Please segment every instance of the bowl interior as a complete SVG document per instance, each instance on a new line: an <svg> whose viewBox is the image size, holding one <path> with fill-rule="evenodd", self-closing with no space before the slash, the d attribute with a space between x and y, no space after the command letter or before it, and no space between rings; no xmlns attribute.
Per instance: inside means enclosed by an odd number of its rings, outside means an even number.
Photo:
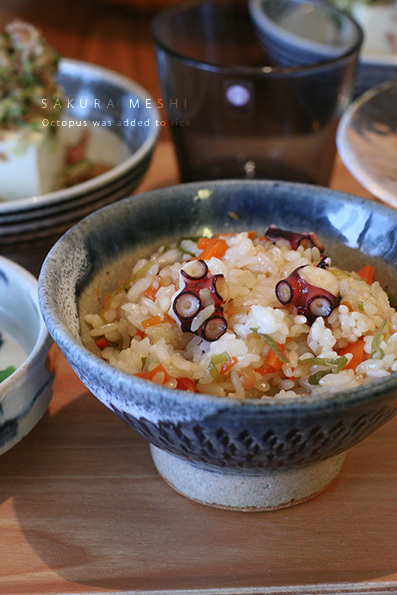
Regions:
<svg viewBox="0 0 397 595"><path fill-rule="evenodd" d="M8 216L21 211L35 211L83 196L108 185L110 186L140 165L142 161L149 158L157 139L159 128L156 124L158 112L155 102L141 86L126 77L104 68L80 61L64 59L60 61L58 79L60 84L64 89L68 104L65 114L59 114L59 129L61 141L73 144L79 137L83 128L77 126L76 121L86 122L86 128L90 130L90 136L87 148L88 154L92 159L112 163L112 169L92 179L68 188L33 197L17 200L0 202L0 216Z"/></svg>
<svg viewBox="0 0 397 595"><path fill-rule="evenodd" d="M276 65L292 65L313 64L324 60L337 58L351 51L361 43L362 34L359 27L347 14L333 6L316 1L308 3L295 0L287 0L283 2L276 0L250 0L249 5L251 16L257 28L258 34Z"/></svg>
<svg viewBox="0 0 397 595"><path fill-rule="evenodd" d="M369 262L375 266L378 280L391 292L397 292L396 270L397 260L397 213L373 202L323 188L281 182L217 182L188 184L137 195L95 213L67 232L51 251L46 260L40 277L39 292L43 314L51 333L65 351L80 350L83 358L92 356L82 345L80 333L80 316L100 308L97 295L98 287L104 294L119 285L120 279L128 277L128 272L139 257L150 255L156 245L167 244L183 236L211 235L220 232L254 229L262 234L270 223L296 231L315 231L326 246L326 252L336 264L347 270L354 270Z"/></svg>
<svg viewBox="0 0 397 595"><path fill-rule="evenodd" d="M37 280L21 267L0 256L0 331L8 335L2 339L6 341L2 348L4 352L12 350L17 360L17 367L22 364L21 353L25 354L25 360L30 355L43 335L47 333L38 307L37 296ZM8 352L6 357L10 357Z"/></svg>

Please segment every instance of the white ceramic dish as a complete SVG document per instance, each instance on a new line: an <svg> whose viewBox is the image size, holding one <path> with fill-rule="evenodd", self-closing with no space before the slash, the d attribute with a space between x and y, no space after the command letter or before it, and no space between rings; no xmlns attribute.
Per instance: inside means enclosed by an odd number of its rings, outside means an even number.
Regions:
<svg viewBox="0 0 397 595"><path fill-rule="evenodd" d="M327 23L322 14L307 10L296 17L288 16L285 24L288 29L288 35L270 19L266 13L264 0L249 0L248 4L251 16L264 46L272 48L273 43L277 44L277 59L292 64L304 58L311 62L314 56L317 60L321 58L322 54L329 55L332 50L332 39L336 37L337 21ZM355 80L355 96L360 95L369 89L387 80L397 77L397 50L389 39L393 34L397 41L397 27L396 23L397 7L384 7L364 4L353 7L352 16L364 31L364 39ZM350 33L347 27L342 37L347 39ZM338 53L337 45L333 52ZM284 55L280 50L284 47ZM328 39L328 44L323 41Z"/></svg>
<svg viewBox="0 0 397 595"><path fill-rule="evenodd" d="M86 129L91 130L86 153L95 161L110 162L114 167L92 179L69 188L24 199L0 202L0 253L20 264L37 276L46 254L56 240L71 226L90 213L112 202L133 194L147 170L156 144L160 128L156 121L160 118L156 103L144 89L126 77L102 67L74 60L61 60L58 78L70 106L64 117L60 116L58 121L80 120L87 123ZM82 128L59 126L61 139L69 144L77 140Z"/></svg>
<svg viewBox="0 0 397 595"><path fill-rule="evenodd" d="M110 170L90 180L66 189L18 200L0 202L0 216L17 212L34 210L37 214L37 209L56 205L73 199L80 198L99 188L113 184L142 164L149 160L157 140L159 129L155 122L160 118L154 101L145 89L133 81L122 75L102 67L75 60L64 59L60 61L58 79L65 91L66 97L71 100L66 119L71 117L80 118L88 122L111 122L110 126L99 126L91 129L95 135L88 147L90 155L95 158L100 158L106 161L114 161L111 155L116 145L118 154L117 161L121 161ZM150 123L146 126L124 127L116 123L134 120ZM63 139L71 133L62 129ZM109 146L109 136L112 142Z"/></svg>
<svg viewBox="0 0 397 595"><path fill-rule="evenodd" d="M397 207L397 80L386 82L368 91L351 104L342 117L338 129L336 138L338 150L344 163L354 177L369 191L380 200L393 207Z"/></svg>
<svg viewBox="0 0 397 595"><path fill-rule="evenodd" d="M3 338L4 342L0 350L5 352L0 361L2 369L13 364L17 370L0 383L0 454L7 451L28 434L41 418L47 409L51 397L54 372L49 353L52 342L40 313L37 297L37 281L31 274L10 260L0 257L0 332L4 333Z"/></svg>

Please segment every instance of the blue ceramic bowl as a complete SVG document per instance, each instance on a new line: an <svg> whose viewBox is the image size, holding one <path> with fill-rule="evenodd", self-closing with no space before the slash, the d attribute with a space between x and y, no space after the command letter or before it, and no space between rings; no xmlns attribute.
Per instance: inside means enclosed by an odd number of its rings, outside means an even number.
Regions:
<svg viewBox="0 0 397 595"><path fill-rule="evenodd" d="M273 65L281 67L300 67L338 60L345 61L350 54L357 53L362 41L363 34L361 28L347 13L336 6L321 0L310 0L310 2L299 0L286 0L282 2L278 0L249 0L248 5L251 17L259 39Z"/></svg>
<svg viewBox="0 0 397 595"><path fill-rule="evenodd" d="M52 341L41 315L37 298L37 280L23 268L0 256L0 370L4 371L12 365L17 369L0 383L0 454L4 453L27 435L43 416L51 399L54 367L51 361L53 356L49 354Z"/></svg>
<svg viewBox="0 0 397 595"><path fill-rule="evenodd" d="M80 316L94 308L98 283L106 291L122 277L126 263L153 252L154 248L182 236L252 229L263 232L270 223L298 231L313 230L320 236L334 262L347 269L373 262L380 282L394 292L397 288L397 213L377 203L319 187L268 181L220 181L188 184L144 193L107 207L90 216L66 233L50 252L43 266L39 281L39 299L43 316L51 334L84 384L119 417L150 442L155 463L160 472L173 487L189 497L212 505L251 510L274 508L296 503L314 495L326 487L339 471L346 451L393 416L397 407L397 374L357 389L326 395L279 401L238 401L163 388L115 369L83 346L80 333Z"/></svg>

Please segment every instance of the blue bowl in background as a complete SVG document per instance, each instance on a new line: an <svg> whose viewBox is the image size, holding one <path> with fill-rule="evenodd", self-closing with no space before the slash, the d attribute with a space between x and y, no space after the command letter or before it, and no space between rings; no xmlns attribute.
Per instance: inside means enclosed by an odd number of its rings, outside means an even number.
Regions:
<svg viewBox="0 0 397 595"><path fill-rule="evenodd" d="M240 401L164 388L118 370L87 349L82 342L82 316L97 307L97 286L108 292L124 276L127 264L180 237L255 229L260 234L272 223L296 231L315 231L327 247L327 254L344 269L356 269L367 263L375 264L379 281L391 291L397 291L397 212L374 202L320 187L275 181L216 181L188 184L142 193L109 206L88 217L65 234L47 255L39 280L39 299L43 317L53 338L87 388L119 417L151 443L152 456L160 473L176 490L197 501L211 505L243 510L272 509L299 503L322 491L340 470L346 451L392 417L397 409L397 374L349 391L283 400Z"/></svg>
<svg viewBox="0 0 397 595"><path fill-rule="evenodd" d="M53 350L53 343L42 318L37 299L37 280L28 272L18 265L0 256L0 369L5 370L11 365L17 369L0 383L0 455L10 449L27 435L39 421L46 411L51 398L55 369L55 354Z"/></svg>

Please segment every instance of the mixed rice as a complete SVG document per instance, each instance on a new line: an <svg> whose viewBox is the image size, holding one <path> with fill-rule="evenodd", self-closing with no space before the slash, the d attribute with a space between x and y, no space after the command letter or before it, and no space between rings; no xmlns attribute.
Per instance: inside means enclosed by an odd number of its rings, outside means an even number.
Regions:
<svg viewBox="0 0 397 595"><path fill-rule="evenodd" d="M353 388L397 372L397 314L390 304L388 295L373 277L375 271L369 264L358 272L346 272L332 265L313 233L302 235L305 241L291 242L287 232L276 235L274 231L263 236L250 232L221 234L214 238L186 238L169 247L162 247L149 258L138 260L126 280L109 295L101 296L102 310L83 316L102 358L123 371L167 387L226 397L259 399L293 397Z"/></svg>

